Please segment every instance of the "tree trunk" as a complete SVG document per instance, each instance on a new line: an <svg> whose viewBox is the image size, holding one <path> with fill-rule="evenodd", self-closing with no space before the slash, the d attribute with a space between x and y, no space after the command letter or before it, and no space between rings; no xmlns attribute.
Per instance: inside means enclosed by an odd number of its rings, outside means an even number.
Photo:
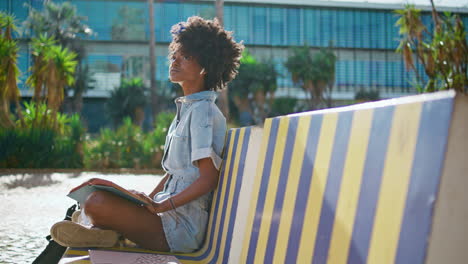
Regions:
<svg viewBox="0 0 468 264"><path fill-rule="evenodd" d="M230 121L229 112L228 91L227 87L226 86L226 88L220 92L220 95L218 103L220 109L228 121L229 119ZM224 25L223 20L224 15L223 12L224 1L222 0L216 0L215 4L216 10L216 16L218 20L222 27Z"/></svg>
<svg viewBox="0 0 468 264"><path fill-rule="evenodd" d="M76 91L75 89L75 92L72 98L72 103L71 101L72 107L72 113L77 113L81 115L82 107L83 109L83 91Z"/></svg>
<svg viewBox="0 0 468 264"><path fill-rule="evenodd" d="M154 11L154 5L153 0L148 0L149 10L150 33L149 48L150 71L150 92L151 102L152 118L154 119L156 116L158 111L157 106L157 95L156 91L157 91L155 75L156 71L155 43L157 41L155 40Z"/></svg>
<svg viewBox="0 0 468 264"><path fill-rule="evenodd" d="M144 109L141 107L137 107L136 109L135 107L134 118L134 124L140 127L140 128L142 127L145 115Z"/></svg>

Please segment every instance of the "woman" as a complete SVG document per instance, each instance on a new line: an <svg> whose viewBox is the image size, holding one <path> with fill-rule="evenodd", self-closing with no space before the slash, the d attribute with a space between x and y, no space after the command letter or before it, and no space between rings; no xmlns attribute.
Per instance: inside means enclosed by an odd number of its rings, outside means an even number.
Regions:
<svg viewBox="0 0 468 264"><path fill-rule="evenodd" d="M175 25L171 29L173 40L169 46L170 72L170 80L182 87L184 96L176 99L177 114L169 129L165 145L162 165L167 174L149 195L133 191L150 204L141 208L108 192L96 191L89 195L84 205L84 211L94 228L87 228L74 222L64 221L55 224L51 229L51 235L58 243L67 246L113 246L117 241L120 234L144 248L161 251L182 252L191 252L201 247L205 236L212 193L217 186L222 153L226 129L226 120L214 103L218 91L226 87L227 83L235 78L240 61L243 45L235 42L230 33L224 30L217 21L206 20L195 16ZM98 184L105 180L93 179L83 184Z"/></svg>

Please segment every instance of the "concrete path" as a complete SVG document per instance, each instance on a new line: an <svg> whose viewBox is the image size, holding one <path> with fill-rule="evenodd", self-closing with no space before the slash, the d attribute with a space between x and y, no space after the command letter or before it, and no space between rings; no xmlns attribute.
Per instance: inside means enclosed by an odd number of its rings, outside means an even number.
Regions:
<svg viewBox="0 0 468 264"><path fill-rule="evenodd" d="M162 177L158 175L107 174L103 175L95 172L82 172L80 173L56 173L34 174L23 174L0 176L0 214L1 218L0 225L0 263L30 263L40 254L47 244L45 237L54 223L63 219L66 210L71 204L75 201L65 196L71 188L78 185L89 178L98 177L110 180L126 188L142 191L149 193L158 183Z"/></svg>

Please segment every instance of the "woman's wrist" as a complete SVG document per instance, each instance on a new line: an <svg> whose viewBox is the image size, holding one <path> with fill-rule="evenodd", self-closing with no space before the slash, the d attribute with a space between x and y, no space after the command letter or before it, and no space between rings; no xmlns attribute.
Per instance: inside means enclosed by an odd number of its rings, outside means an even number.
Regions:
<svg viewBox="0 0 468 264"><path fill-rule="evenodd" d="M170 199L166 199L169 201L170 209L171 210L176 210L176 207L174 201L172 197L168 198Z"/></svg>

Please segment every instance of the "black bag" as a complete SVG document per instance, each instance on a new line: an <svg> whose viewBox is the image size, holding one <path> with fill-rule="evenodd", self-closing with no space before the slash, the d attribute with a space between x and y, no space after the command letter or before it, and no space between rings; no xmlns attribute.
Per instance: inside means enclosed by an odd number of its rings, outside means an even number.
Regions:
<svg viewBox="0 0 468 264"><path fill-rule="evenodd" d="M66 250L66 247L62 246L53 240L52 239L50 235L49 234L46 238L49 242L49 243L40 255L34 260L33 264L51 264L58 263ZM71 216L76 209L76 204L70 207L67 211L64 220L71 220Z"/></svg>

